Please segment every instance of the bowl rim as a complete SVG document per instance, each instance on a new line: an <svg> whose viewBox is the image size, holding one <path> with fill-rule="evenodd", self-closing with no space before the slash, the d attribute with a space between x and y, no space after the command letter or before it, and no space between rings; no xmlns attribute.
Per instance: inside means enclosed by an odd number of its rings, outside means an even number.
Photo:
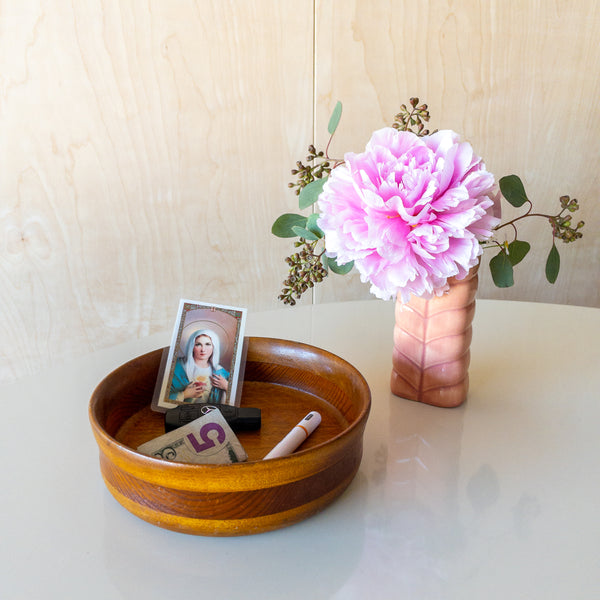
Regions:
<svg viewBox="0 0 600 600"><path fill-rule="evenodd" d="M319 347L310 344L280 338L257 336L250 336L246 338L249 342L254 339L264 341L283 342L288 346L293 345L324 354L340 362L354 372L363 386L366 393L365 401L357 416L346 429L329 439L309 448L295 452L289 455L267 460L259 459L230 464L197 464L167 461L140 453L119 441L108 433L100 424L94 412L98 402L98 394L101 387L106 384L107 379L123 368L152 354L164 351L165 347L155 349L132 358L105 375L95 387L91 395L88 405L88 415L94 435L101 438L107 446L114 447L140 464L151 467L160 465L161 469L167 469L174 472L205 470L209 469L214 471L226 469L230 472L234 469L248 469L251 465L255 468L275 468L279 467L287 469L291 462L301 460L303 456L318 452L324 447L329 446L353 434L356 429L365 425L370 413L372 398L370 387L361 372L348 361L334 353Z"/></svg>

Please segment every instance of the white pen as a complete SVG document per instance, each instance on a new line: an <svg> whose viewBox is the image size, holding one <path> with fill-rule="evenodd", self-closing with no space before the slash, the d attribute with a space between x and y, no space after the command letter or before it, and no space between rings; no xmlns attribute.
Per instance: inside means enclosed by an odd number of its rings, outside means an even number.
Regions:
<svg viewBox="0 0 600 600"><path fill-rule="evenodd" d="M285 456L291 454L301 443L305 441L321 422L321 415L315 411L311 411L265 456L263 460Z"/></svg>

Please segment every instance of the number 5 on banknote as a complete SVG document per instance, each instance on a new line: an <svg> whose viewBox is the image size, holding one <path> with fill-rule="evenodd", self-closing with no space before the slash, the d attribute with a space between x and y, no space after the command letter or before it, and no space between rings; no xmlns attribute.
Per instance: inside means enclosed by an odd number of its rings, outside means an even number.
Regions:
<svg viewBox="0 0 600 600"><path fill-rule="evenodd" d="M138 451L147 455L171 461L200 464L228 464L247 460L247 454L232 430L219 410L213 410L182 427L147 442L138 447Z"/></svg>
<svg viewBox="0 0 600 600"><path fill-rule="evenodd" d="M217 423L207 423L201 427L199 433L202 443L199 443L194 433L191 433L186 436L196 452L200 453L208 450L216 446L216 442L221 445L226 441L226 434L222 427ZM212 437L208 437L211 431L216 431L216 436Z"/></svg>

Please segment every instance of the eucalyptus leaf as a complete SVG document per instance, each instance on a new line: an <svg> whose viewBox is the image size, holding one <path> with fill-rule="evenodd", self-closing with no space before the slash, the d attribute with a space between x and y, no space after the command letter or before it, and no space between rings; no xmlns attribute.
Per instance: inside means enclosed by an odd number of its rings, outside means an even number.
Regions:
<svg viewBox="0 0 600 600"><path fill-rule="evenodd" d="M325 235L324 233L317 224L317 221L320 216L320 213L312 213L308 218L306 228L313 233L321 240Z"/></svg>
<svg viewBox="0 0 600 600"><path fill-rule="evenodd" d="M342 112L342 104L339 100L335 106L330 118L328 125L328 131L330 135L333 135L337 128L339 124Z"/></svg>
<svg viewBox="0 0 600 600"><path fill-rule="evenodd" d="M508 257L512 265L513 266L518 265L528 253L531 247L529 243L525 241L515 240L508 245Z"/></svg>
<svg viewBox="0 0 600 600"><path fill-rule="evenodd" d="M316 202L323 189L323 187L328 177L322 177L324 178L317 179L311 182L302 188L299 195L299 207L301 210L309 207Z"/></svg>
<svg viewBox="0 0 600 600"><path fill-rule="evenodd" d="M510 287L514 285L513 272L513 266L508 256L504 250L501 251L489 261L489 266L494 283L497 287L504 288Z"/></svg>
<svg viewBox="0 0 600 600"><path fill-rule="evenodd" d="M554 284L558 276L560 268L560 256L555 244L554 243L547 258L545 272L548 282Z"/></svg>
<svg viewBox="0 0 600 600"><path fill-rule="evenodd" d="M499 183L501 192L505 199L514 207L520 207L528 201L527 195L526 195L522 181L517 175L510 175L500 178Z"/></svg>
<svg viewBox="0 0 600 600"><path fill-rule="evenodd" d="M313 241L320 239L313 232L299 226L292 226L295 235L305 239Z"/></svg>
<svg viewBox="0 0 600 600"><path fill-rule="evenodd" d="M331 257L327 257L328 266L333 272L337 274L344 275L351 271L354 265L354 261L352 261L343 265L339 265L336 260L336 259Z"/></svg>
<svg viewBox="0 0 600 600"><path fill-rule="evenodd" d="M297 214L287 213L282 215L273 223L271 231L275 236L283 238L295 237L298 235L293 231L293 227L305 227L307 222L307 217Z"/></svg>

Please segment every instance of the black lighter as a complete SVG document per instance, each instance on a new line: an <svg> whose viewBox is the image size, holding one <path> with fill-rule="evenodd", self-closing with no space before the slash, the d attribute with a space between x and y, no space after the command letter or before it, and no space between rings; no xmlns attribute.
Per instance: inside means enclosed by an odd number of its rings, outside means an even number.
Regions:
<svg viewBox="0 0 600 600"><path fill-rule="evenodd" d="M216 404L196 403L194 404L182 404L174 408L168 410L165 414L165 432L169 432L199 418L213 410L219 410L233 431L258 430L261 426L261 412L259 408L245 407L239 407L223 404Z"/></svg>

